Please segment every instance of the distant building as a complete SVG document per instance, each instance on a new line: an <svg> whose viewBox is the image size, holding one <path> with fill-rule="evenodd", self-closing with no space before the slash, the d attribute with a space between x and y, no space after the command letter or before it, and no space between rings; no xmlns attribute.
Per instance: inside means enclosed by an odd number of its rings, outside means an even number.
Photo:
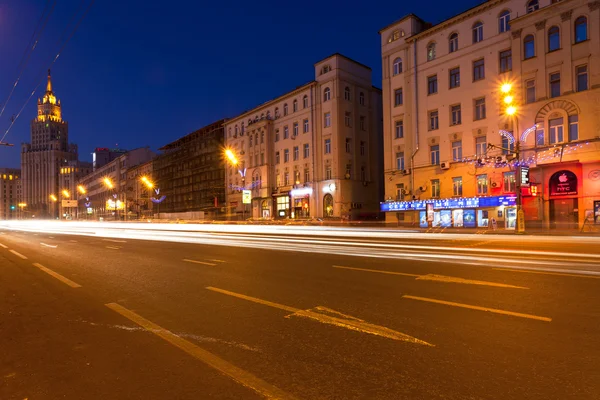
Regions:
<svg viewBox="0 0 600 400"><path fill-rule="evenodd" d="M51 80L50 71L48 71L48 78L46 91L43 98L37 100L38 116L31 121L31 142L22 144L21 162L23 193L23 202L27 204L27 209L38 218L57 218L59 213L58 202L62 200L60 193L61 189L60 182L60 168L78 160L78 152L77 145L68 143L68 123L62 119L62 111L61 104L53 92Z"/></svg>
<svg viewBox="0 0 600 400"><path fill-rule="evenodd" d="M147 147L132 150L125 153L80 179L76 184L82 186L86 190L86 195L79 195L80 220L83 212L89 219L125 219L128 214L128 198L130 198L130 190L128 190L128 177L127 172L132 168L151 161L156 154Z"/></svg>
<svg viewBox="0 0 600 400"><path fill-rule="evenodd" d="M27 208L22 201L22 185L21 172L19 169L5 168L0 168L0 220L17 219L25 218L29 213Z"/></svg>
<svg viewBox="0 0 600 400"><path fill-rule="evenodd" d="M160 148L162 152L153 162L153 176L159 193L155 193L158 199L165 195L164 201L154 205L155 213L160 211L161 217L170 218L188 218L192 219L201 218L218 218L221 214L221 210L225 205L225 184L224 180L225 168L223 157L224 141L224 120L219 120L193 132L179 139Z"/></svg>
<svg viewBox="0 0 600 400"><path fill-rule="evenodd" d="M127 150L115 148L116 149L102 148L96 148L92 154L93 158L93 170L95 170L102 167L115 159L119 157L127 152Z"/></svg>
<svg viewBox="0 0 600 400"><path fill-rule="evenodd" d="M226 172L227 206L230 213L252 218L337 218L352 219L373 218L379 216L379 201L383 194L381 153L382 119L381 90L372 86L371 68L336 53L314 64L315 80L227 121L225 125L227 147L238 161L236 165L229 164ZM250 204L244 204L243 190L250 191Z"/></svg>
<svg viewBox="0 0 600 400"><path fill-rule="evenodd" d="M432 26L412 13L380 31L383 73L385 192L383 207L388 221L420 226L486 228L496 222L498 228L515 229L517 212L516 203L518 191L522 194L526 228L578 228L595 214L600 224L600 19L600 2L577 0L564 1L538 0L523 1L490 0ZM515 114L510 118L500 88L505 83L510 84ZM529 166L529 184L519 188L519 166Z"/></svg>
<svg viewBox="0 0 600 400"><path fill-rule="evenodd" d="M77 183L80 179L92 172L92 163L73 160L75 161L70 161L60 168L59 183L59 189L57 193L57 200L59 197L61 201L57 201L57 206L60 211L59 214L61 218L73 219L79 217L79 207L67 207L68 202L62 202L65 201L71 200L71 202L80 198L82 194L78 192ZM69 197L65 197L68 193Z"/></svg>

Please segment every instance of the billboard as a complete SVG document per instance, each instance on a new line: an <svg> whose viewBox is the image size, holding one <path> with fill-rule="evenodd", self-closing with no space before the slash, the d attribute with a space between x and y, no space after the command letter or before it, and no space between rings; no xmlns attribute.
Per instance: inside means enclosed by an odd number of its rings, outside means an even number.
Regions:
<svg viewBox="0 0 600 400"><path fill-rule="evenodd" d="M245 204L251 204L251 190L243 190L242 197L242 203Z"/></svg>
<svg viewBox="0 0 600 400"><path fill-rule="evenodd" d="M62 200L61 203L62 207L65 208L76 208L78 207L78 203L77 200Z"/></svg>

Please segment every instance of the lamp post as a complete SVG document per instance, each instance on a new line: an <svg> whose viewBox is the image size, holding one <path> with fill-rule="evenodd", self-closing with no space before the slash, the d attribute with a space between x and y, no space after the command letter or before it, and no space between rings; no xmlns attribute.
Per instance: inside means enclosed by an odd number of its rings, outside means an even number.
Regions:
<svg viewBox="0 0 600 400"><path fill-rule="evenodd" d="M78 198L77 199L76 218L78 220L79 199L79 195L84 195L88 192L87 191L83 185L79 184L80 185L77 185Z"/></svg>
<svg viewBox="0 0 600 400"><path fill-rule="evenodd" d="M109 189L113 191L112 197L113 196L114 207L115 217L115 222L118 218L118 201L117 197L118 197L116 192L114 189L115 187L112 181L109 177L104 177L102 180L105 186Z"/></svg>
<svg viewBox="0 0 600 400"><path fill-rule="evenodd" d="M49 199L50 197L50 199L55 205L56 206L58 205L56 204L58 200L57 196L53 194L50 194Z"/></svg>
<svg viewBox="0 0 600 400"><path fill-rule="evenodd" d="M24 209L27 205L26 203L20 202L22 203L18 203L18 208L19 206L21 216L20 219L24 219Z"/></svg>
<svg viewBox="0 0 600 400"><path fill-rule="evenodd" d="M140 179L141 182L146 186L147 190L153 190L154 188L154 184L152 181L151 182L147 176L142 176ZM158 219L160 219L160 211L159 213L160 207L160 203L161 202L157 203L157 209Z"/></svg>
<svg viewBox="0 0 600 400"><path fill-rule="evenodd" d="M239 161L231 149L226 149L225 151L225 155L229 161L231 165L237 167L239 163ZM242 179L242 194L245 189L246 168L238 168L238 172L240 175ZM245 211L246 205L242 197L242 217L244 221L245 219Z"/></svg>
<svg viewBox="0 0 600 400"><path fill-rule="evenodd" d="M515 96L513 90L513 85L510 83L505 83L501 85L500 90L502 94L502 103L504 107L504 114L508 117L514 119L514 131L518 135L512 135L512 139L515 144L514 152L517 163L515 170L516 202L517 214L516 233L524 233L525 229L524 213L522 207L521 173L520 157L521 137L518 128L518 119L517 106L515 102ZM504 149L509 151L511 149Z"/></svg>

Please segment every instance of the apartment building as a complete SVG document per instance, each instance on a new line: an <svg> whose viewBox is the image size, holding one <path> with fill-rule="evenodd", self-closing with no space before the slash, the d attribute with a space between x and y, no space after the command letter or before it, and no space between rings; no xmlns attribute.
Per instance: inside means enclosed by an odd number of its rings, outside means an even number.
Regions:
<svg viewBox="0 0 600 400"><path fill-rule="evenodd" d="M490 0L434 26L411 14L381 30L383 88L385 195L380 208L386 213L386 221L410 225L450 227L492 227L514 229L516 224L517 190L521 193L526 227L543 228L576 228L600 215L600 58L600 2L577 0L532 0L528 1ZM512 97L513 110L509 110L504 101L503 85ZM516 173L523 173L523 182Z"/></svg>
<svg viewBox="0 0 600 400"><path fill-rule="evenodd" d="M229 214L255 218L272 219L292 218L296 219L321 218L363 219L376 217L379 213L379 200L381 196L381 90L372 86L371 68L339 54L335 54L314 64L315 80L225 122L226 146L230 153L226 170L226 200Z"/></svg>

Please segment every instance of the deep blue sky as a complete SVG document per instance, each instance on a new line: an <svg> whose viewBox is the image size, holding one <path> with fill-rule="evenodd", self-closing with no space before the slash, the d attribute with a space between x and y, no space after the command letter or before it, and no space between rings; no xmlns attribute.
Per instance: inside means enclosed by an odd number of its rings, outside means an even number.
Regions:
<svg viewBox="0 0 600 400"><path fill-rule="evenodd" d="M305 1L292 4L282 0L257 2L233 0L212 3L203 1L111 0L96 0L90 11L52 69L54 89L63 105L63 118L69 122L70 141L79 144L80 159L91 161L91 151L96 147L119 147L129 149L147 145L155 149L220 118L233 116L314 79L313 64L328 55L339 52L373 68L373 84L381 87L381 70L379 29L411 12L430 22L436 23L482 2L475 0L460 0L450 3L437 0L419 3L375 0L355 0ZM0 2L0 103L5 100L16 78L19 62L47 0L9 0ZM81 4L82 0L59 0L45 31L0 122L0 138L10 123L10 116L17 113L35 86L36 79L56 53L66 25ZM36 113L36 102L44 89L42 85L5 140L16 145L12 148L0 146L0 167L16 167L20 165L20 143L30 141L29 123Z"/></svg>

